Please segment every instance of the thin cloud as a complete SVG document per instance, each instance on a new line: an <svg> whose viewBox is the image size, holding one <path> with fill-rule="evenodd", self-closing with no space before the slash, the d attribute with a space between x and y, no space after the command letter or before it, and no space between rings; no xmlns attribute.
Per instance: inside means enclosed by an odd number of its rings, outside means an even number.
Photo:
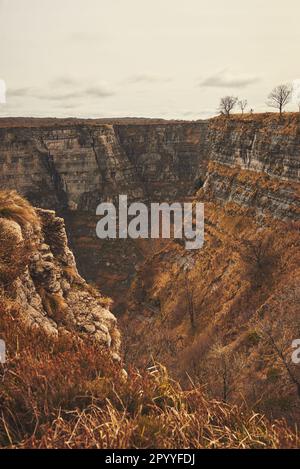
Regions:
<svg viewBox="0 0 300 469"><path fill-rule="evenodd" d="M112 96L116 94L113 90L109 89L104 85L103 86L99 85L101 86L95 86L87 88L84 93L87 96L103 98Z"/></svg>
<svg viewBox="0 0 300 469"><path fill-rule="evenodd" d="M2 79L0 79L0 104L5 104L6 102L6 85L4 80Z"/></svg>
<svg viewBox="0 0 300 469"><path fill-rule="evenodd" d="M82 97L82 92L77 91L71 92L66 92L54 94L48 93L44 93L43 91L39 91L32 94L32 97L42 100L55 101L69 100L76 99Z"/></svg>
<svg viewBox="0 0 300 469"><path fill-rule="evenodd" d="M63 103L63 107L65 110L68 109L72 110L75 109L79 109L77 108L83 104L80 102L65 102ZM58 101L57 104L54 108L61 109L61 105Z"/></svg>
<svg viewBox="0 0 300 469"><path fill-rule="evenodd" d="M206 118L206 117L215 115L215 111L211 109L202 109L196 112L194 111L185 111L182 113L183 117L188 118L196 118L194 119Z"/></svg>
<svg viewBox="0 0 300 469"><path fill-rule="evenodd" d="M31 96L32 88L28 87L19 87L21 88L16 88L12 89L8 88L7 93L8 97L24 97Z"/></svg>
<svg viewBox="0 0 300 469"><path fill-rule="evenodd" d="M75 82L68 79L61 78L56 80L56 87L53 81L50 88L41 88L25 87L12 89L8 90L8 96L11 98L32 98L49 101L68 101L77 100L81 98L86 98L90 97L95 98L104 98L112 96L116 94L114 90L110 89L107 85L103 84L72 89L72 86ZM59 91L59 83L62 85L63 89ZM55 90L51 90L52 86Z"/></svg>
<svg viewBox="0 0 300 469"><path fill-rule="evenodd" d="M170 82L172 78L168 77L164 77L159 75L145 73L143 74L139 74L133 75L126 80L125 79L125 83L132 84L145 83L149 84L154 83L163 83Z"/></svg>
<svg viewBox="0 0 300 469"><path fill-rule="evenodd" d="M50 83L52 87L53 86L56 86L61 87L78 85L78 82L72 78L68 76L60 76L56 78Z"/></svg>
<svg viewBox="0 0 300 469"><path fill-rule="evenodd" d="M204 87L227 88L243 88L249 85L259 82L261 79L260 77L251 75L237 75L229 73L225 71L222 71L210 76L206 78L201 82L200 82L199 86Z"/></svg>

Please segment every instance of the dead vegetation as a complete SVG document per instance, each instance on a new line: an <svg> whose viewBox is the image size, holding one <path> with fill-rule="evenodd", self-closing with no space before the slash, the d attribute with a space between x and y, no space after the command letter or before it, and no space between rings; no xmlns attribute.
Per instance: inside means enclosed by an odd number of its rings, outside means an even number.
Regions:
<svg viewBox="0 0 300 469"><path fill-rule="evenodd" d="M9 288L22 272L24 272L28 264L33 248L32 244L24 241L24 239L17 239L14 233L8 231L0 222L0 282L5 288Z"/></svg>
<svg viewBox="0 0 300 469"><path fill-rule="evenodd" d="M11 287L13 283L25 270L34 249L35 241L35 235L40 229L40 220L35 210L26 200L21 197L14 191L0 191L0 282L6 288Z"/></svg>
<svg viewBox="0 0 300 469"><path fill-rule="evenodd" d="M141 373L131 367L128 371L128 377L125 381L120 365L113 363L107 353L92 344L84 343L74 336L62 336L54 343L41 333L26 330L19 324L13 304L8 304L2 295L0 324L1 336L7 342L8 356L7 363L1 366L0 400L1 404L0 431L0 447L5 448L237 448L284 448L297 447L299 443L297 436L283 421L270 422L262 416L247 409L207 399L201 389L192 384L189 390L183 391L178 384L170 379L165 369L157 364L149 370Z"/></svg>
<svg viewBox="0 0 300 469"><path fill-rule="evenodd" d="M299 415L299 408L295 402L295 382L298 378L293 368L287 369L285 359L294 328L296 306L299 306L299 289L291 290L291 276L296 276L299 241L297 228L283 224L272 225L273 231L259 230L252 222L252 215L241 208L229 206L221 212L208 205L207 215L209 244L199 256L188 276L188 285L184 282L185 274L180 270L176 258L180 253L180 247L168 251L174 265L165 257L169 270L162 264L153 277L151 262L160 262L163 249L146 267L144 304L148 302L147 293L151 291L151 298L159 302L159 315L143 322L143 332L132 321L126 330L135 332L137 356L132 362L143 359L141 370L128 366L128 377L125 381L120 365L113 362L107 353L92 342L84 342L76 336L60 333L57 341L52 341L40 331L28 331L19 321L19 307L3 288L0 293L0 337L6 341L8 353L7 362L0 367L0 447L7 448L235 448L281 448L300 447L294 423ZM5 271L9 266L1 249L0 267L10 282L26 265L26 255L18 255L18 245L14 234L9 248L8 238L3 239L12 256L16 253L15 272ZM42 288L39 292L46 312L55 319L64 317L65 299ZM169 377L164 367L157 364L161 359L185 375L184 389ZM24 224L34 222L18 210L11 210L4 216ZM66 267L63 275L76 281L76 269ZM90 293L100 295L97 287L90 286ZM277 317L285 317L287 322L281 325ZM177 307L176 322L172 316ZM129 363L133 355L129 352L127 358ZM288 424L280 418L287 415ZM269 332L268 338L261 330Z"/></svg>
<svg viewBox="0 0 300 469"><path fill-rule="evenodd" d="M299 231L296 223L275 221L267 216L256 220L252 210L230 202L223 207L210 203L206 203L206 242L204 248L193 255L194 263L188 277L188 287L192 294L193 327L188 312L188 298L184 272L179 268L187 254L176 245L151 259L139 273L139 282L144 288L143 304L149 303L149 298L160 298L161 312L148 317L144 308L139 312L140 301L134 288L131 292L130 314L120 321L126 337L126 361L145 368L152 356L167 367L173 377L179 380L184 387L188 385L190 378L205 389L206 393L212 398L239 405L246 401L255 411L265 413L271 419L285 416L291 424L299 419L300 409L297 386L299 371L291 363L291 341L299 336L297 313L299 308L297 280L299 276ZM265 330L270 330L275 342L284 354L284 360L267 337L257 329L262 320ZM285 366L288 360L294 379ZM136 321L135 315L141 319ZM266 310L267 314L260 316Z"/></svg>
<svg viewBox="0 0 300 469"><path fill-rule="evenodd" d="M16 222L23 228L27 224L37 228L40 224L38 216L36 212L29 202L28 202L22 197L18 195L16 191L7 190L5 191L0 191L0 217L7 218L12 220Z"/></svg>
<svg viewBox="0 0 300 469"><path fill-rule="evenodd" d="M37 290L42 302L43 308L49 316L51 318L56 321L63 321L64 314L68 306L64 299L61 295L47 291L44 287L38 287Z"/></svg>

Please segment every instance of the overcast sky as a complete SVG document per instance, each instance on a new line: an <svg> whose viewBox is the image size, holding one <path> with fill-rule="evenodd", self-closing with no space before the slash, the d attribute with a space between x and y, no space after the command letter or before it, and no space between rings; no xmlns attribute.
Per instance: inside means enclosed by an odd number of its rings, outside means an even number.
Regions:
<svg viewBox="0 0 300 469"><path fill-rule="evenodd" d="M0 85L0 95L6 83L6 104L0 103L0 116L48 116L111 117L136 116L193 119L204 118L215 114L221 96L231 94L248 99L249 105L257 111L265 110L268 93L276 84L300 79L299 55L300 41L300 0L59 0L0 0ZM288 108L296 109L295 103Z"/></svg>

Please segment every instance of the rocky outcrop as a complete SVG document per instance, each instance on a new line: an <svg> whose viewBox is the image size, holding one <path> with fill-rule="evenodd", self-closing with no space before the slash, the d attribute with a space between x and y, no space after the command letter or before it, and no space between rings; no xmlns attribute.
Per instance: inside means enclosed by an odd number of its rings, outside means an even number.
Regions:
<svg viewBox="0 0 300 469"><path fill-rule="evenodd" d="M205 195L206 200L217 200L223 202L235 202L242 206L255 209L257 213L267 213L277 218L296 220L300 219L300 193L299 188L300 166L300 120L298 115L286 115L281 121L274 115L260 115L229 119L219 118L211 120L206 136L208 153L210 161L204 186L201 196Z"/></svg>
<svg viewBox="0 0 300 469"><path fill-rule="evenodd" d="M279 177L283 180L292 181L299 181L300 173L300 117L296 114L286 115L280 121L277 115L271 114L263 115L248 116L244 118L237 117L233 117L229 119L223 118L218 118L211 120L206 137L208 145L209 160L229 166L257 172L262 172L274 177Z"/></svg>
<svg viewBox="0 0 300 469"><path fill-rule="evenodd" d="M206 140L207 122L180 124L116 126L115 131L121 146L135 169L138 179L141 183L147 200L156 200L160 201L180 199L194 192L197 173L201 180L204 180L207 168Z"/></svg>
<svg viewBox="0 0 300 469"><path fill-rule="evenodd" d="M242 169L236 166L223 165L215 162L209 164L208 174L203 188L199 192L198 197L202 200L210 201L213 200L223 203L232 202L244 207L253 209L257 215L262 214L268 214L276 218L295 221L300 219L300 187L295 181L289 182L262 172L258 172Z"/></svg>
<svg viewBox="0 0 300 469"><path fill-rule="evenodd" d="M74 257L68 246L68 242L63 219L56 216L54 211L39 209L34 209L13 192L1 192L0 209L0 232L1 238L0 261L0 282L3 293L14 300L19 309L19 318L28 328L39 328L55 338L61 333L71 332L96 341L102 346L111 350L114 358L119 360L120 340L115 318L105 305L105 300L98 292L87 284L78 273ZM11 269L10 265L15 265L15 270Z"/></svg>

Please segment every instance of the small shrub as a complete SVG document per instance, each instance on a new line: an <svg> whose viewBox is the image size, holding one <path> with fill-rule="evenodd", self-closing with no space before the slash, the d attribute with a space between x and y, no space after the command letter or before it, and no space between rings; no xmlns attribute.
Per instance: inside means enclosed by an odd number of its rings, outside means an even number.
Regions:
<svg viewBox="0 0 300 469"><path fill-rule="evenodd" d="M39 295L40 295L43 307L49 316L54 319L59 320L63 320L64 313L68 306L64 299L61 295L55 293L51 293L42 287L39 287L38 290Z"/></svg>
<svg viewBox="0 0 300 469"><path fill-rule="evenodd" d="M245 339L246 344L250 347L253 347L258 345L260 341L260 337L258 333L255 331L249 331L246 336Z"/></svg>
<svg viewBox="0 0 300 469"><path fill-rule="evenodd" d="M278 381L279 378L280 380L281 375L280 370L277 368L269 368L267 372L267 378L269 382L274 382Z"/></svg>

